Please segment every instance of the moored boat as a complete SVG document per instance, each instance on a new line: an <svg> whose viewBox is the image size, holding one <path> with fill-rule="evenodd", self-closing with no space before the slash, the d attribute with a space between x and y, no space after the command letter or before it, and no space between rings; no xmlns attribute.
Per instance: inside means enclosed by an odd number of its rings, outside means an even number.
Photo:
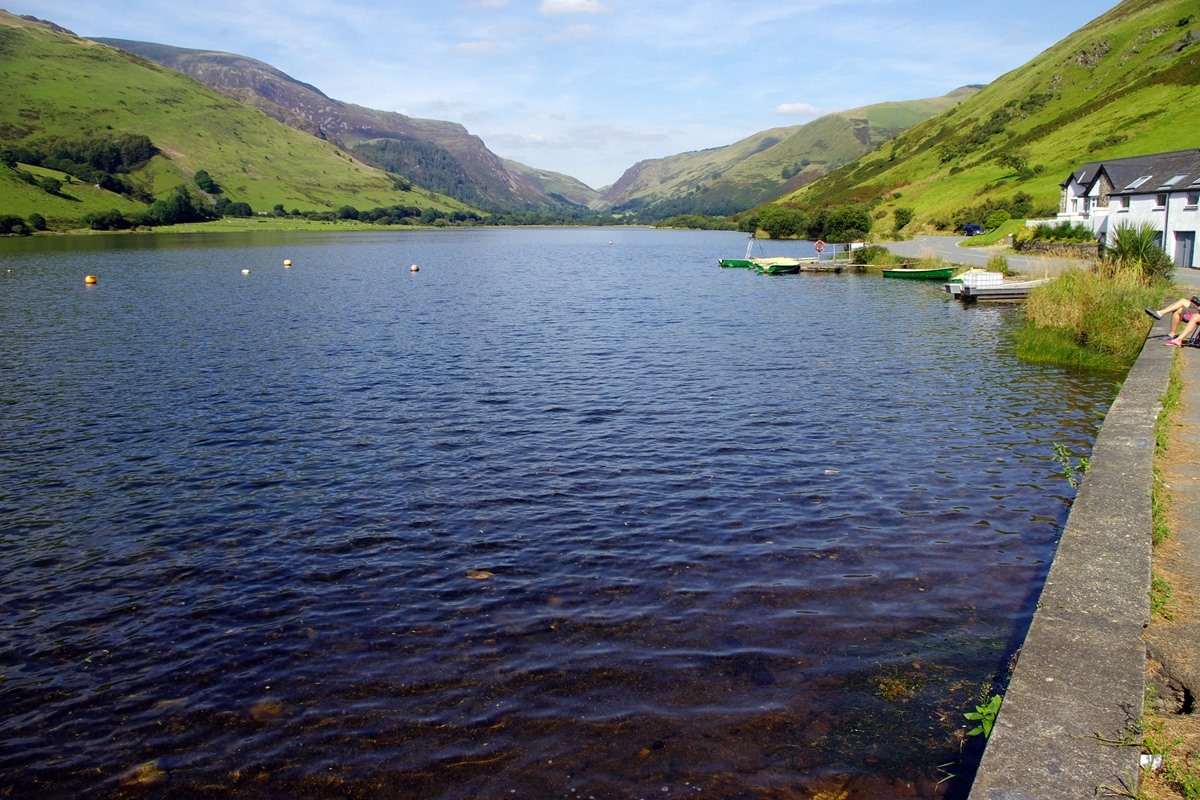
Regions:
<svg viewBox="0 0 1200 800"><path fill-rule="evenodd" d="M723 268L751 268L755 266L752 256L752 252L755 244L755 237L751 234L743 258L718 259L719 266Z"/></svg>
<svg viewBox="0 0 1200 800"><path fill-rule="evenodd" d="M916 268L902 267L904 268L884 269L882 273L884 277L904 279L927 280L949 280L956 271L956 267L934 268Z"/></svg>
<svg viewBox="0 0 1200 800"><path fill-rule="evenodd" d="M960 291L950 293L955 297L965 303L970 303L982 301L1021 301L1027 299L1030 290L1049 282L1049 277L1034 280L1005 282L995 286L985 286L977 287L966 284L961 286Z"/></svg>
<svg viewBox="0 0 1200 800"><path fill-rule="evenodd" d="M782 257L778 258L761 258L751 259L754 268L760 273L771 275L794 274L799 272L803 263L800 259Z"/></svg>

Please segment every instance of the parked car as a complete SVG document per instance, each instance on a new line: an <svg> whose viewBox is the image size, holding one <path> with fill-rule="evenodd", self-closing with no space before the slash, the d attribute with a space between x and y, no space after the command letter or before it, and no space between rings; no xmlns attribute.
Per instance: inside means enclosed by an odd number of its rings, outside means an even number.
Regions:
<svg viewBox="0 0 1200 800"><path fill-rule="evenodd" d="M966 236L974 236L983 234L985 231L983 226L979 224L972 223L964 225L964 232Z"/></svg>

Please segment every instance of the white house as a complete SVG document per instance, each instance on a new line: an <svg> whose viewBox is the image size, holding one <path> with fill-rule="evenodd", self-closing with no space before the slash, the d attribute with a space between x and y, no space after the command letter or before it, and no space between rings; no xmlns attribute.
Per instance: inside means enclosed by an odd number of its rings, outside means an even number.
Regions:
<svg viewBox="0 0 1200 800"><path fill-rule="evenodd" d="M1196 253L1197 232L1200 228L1200 148L1181 151L1092 162L1083 165L1061 183L1060 208L1056 220L1084 224L1096 234L1097 238L1109 245L1117 227L1123 224L1138 225L1148 221L1159 233L1158 242L1179 267L1200 267Z"/></svg>

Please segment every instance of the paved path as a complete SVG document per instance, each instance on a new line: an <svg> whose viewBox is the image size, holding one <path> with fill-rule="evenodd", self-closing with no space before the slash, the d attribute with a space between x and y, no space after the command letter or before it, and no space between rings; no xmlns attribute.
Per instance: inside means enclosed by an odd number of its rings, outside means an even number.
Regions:
<svg viewBox="0 0 1200 800"><path fill-rule="evenodd" d="M1092 452L1092 468L1078 491L993 733L971 791L971 800L1083 800L1102 794L1129 796L1137 790L1139 740L1147 651L1161 666L1155 681L1159 695L1173 695L1185 714L1200 695L1200 624L1196 589L1200 582L1200 480L1200 349L1163 347L1168 319L1150 324L1148 340L1109 411ZM1183 392L1162 474L1170 496L1171 537L1160 553L1164 571L1170 575L1181 609L1173 621L1149 620L1151 492L1155 421L1174 359L1181 361ZM1200 287L1200 270L1178 270L1175 276L1186 292Z"/></svg>

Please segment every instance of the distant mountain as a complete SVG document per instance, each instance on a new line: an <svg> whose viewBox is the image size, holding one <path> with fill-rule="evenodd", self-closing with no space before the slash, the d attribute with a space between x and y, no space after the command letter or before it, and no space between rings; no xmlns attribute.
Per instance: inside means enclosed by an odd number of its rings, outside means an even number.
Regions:
<svg viewBox="0 0 1200 800"><path fill-rule="evenodd" d="M413 118L398 113L375 110L331 99L316 87L297 80L262 61L230 53L179 48L161 44L108 38L95 38L100 42L129 52L184 73L234 99L256 107L286 125L327 140L371 164L401 175L418 185L456 198L466 203L487 210L551 207L561 203L536 180L531 178L532 169L514 169L487 148L482 140L457 123Z"/></svg>
<svg viewBox="0 0 1200 800"><path fill-rule="evenodd" d="M1015 217L1052 216L1058 209L1059 184L1078 166L1089 161L1194 148L1200 140L1200 15L1194 0L1126 0L955 107L908 130L891 141L777 202L808 209L851 202L873 205L875 218L885 221L901 208L915 212L912 228L954 229L1001 211Z"/></svg>
<svg viewBox="0 0 1200 800"><path fill-rule="evenodd" d="M598 192L575 178L559 173L539 169L506 159L504 163L510 172L538 186L551 197L566 204L583 208L590 207L599 197Z"/></svg>
<svg viewBox="0 0 1200 800"><path fill-rule="evenodd" d="M220 198L247 204L255 211L271 211L277 204L288 210L333 211L345 206L367 209L397 205L454 212L470 206L419 187L404 187L384 171L355 160L331 143L279 123L256 109L229 98L185 75L128 52L85 39L52 24L0 11L0 83L5 89L0 108L0 151L39 146L52 149L61 141L99 143L123 135L148 137L158 154L119 177L132 191L120 193L99 188L96 181L70 181L53 191L30 184L24 177L62 179L52 176L0 165L0 214L40 214L54 226L68 227L89 212L113 210L128 214L147 207L147 199L168 197L180 185L199 192L193 176L204 170L223 188Z"/></svg>
<svg viewBox="0 0 1200 800"><path fill-rule="evenodd" d="M738 213L805 186L835 168L851 162L914 125L952 107L979 91L979 86L965 86L941 97L910 101L882 103L826 115L804 125L769 129L727 146L639 162L601 194L602 205L615 211L638 211L640 215L660 218L685 213L724 215Z"/></svg>

